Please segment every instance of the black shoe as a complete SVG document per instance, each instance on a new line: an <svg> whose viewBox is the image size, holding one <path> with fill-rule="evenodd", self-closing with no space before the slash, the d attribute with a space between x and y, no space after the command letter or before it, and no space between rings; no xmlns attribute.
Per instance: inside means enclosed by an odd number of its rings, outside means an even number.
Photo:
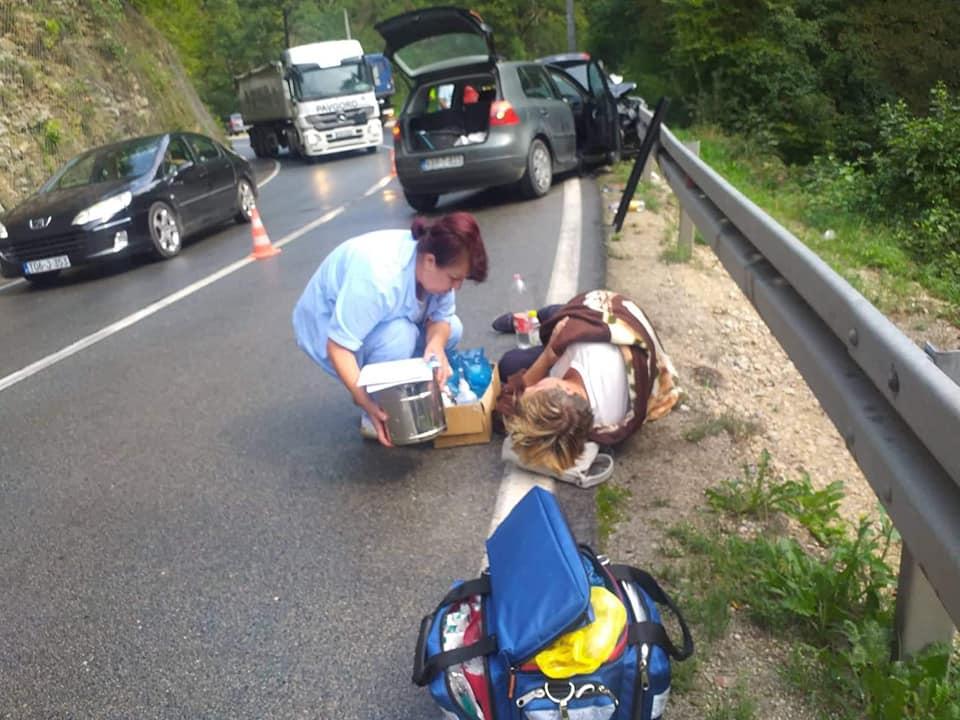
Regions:
<svg viewBox="0 0 960 720"><path fill-rule="evenodd" d="M505 313L494 320L492 324L493 330L499 333L513 333L514 331L513 318L512 313Z"/></svg>

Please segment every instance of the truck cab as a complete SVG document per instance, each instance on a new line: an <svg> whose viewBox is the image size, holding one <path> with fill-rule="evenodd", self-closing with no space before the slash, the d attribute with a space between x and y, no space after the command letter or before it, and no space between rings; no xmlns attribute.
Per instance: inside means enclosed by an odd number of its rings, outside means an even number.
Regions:
<svg viewBox="0 0 960 720"><path fill-rule="evenodd" d="M263 66L236 78L242 114L250 126L251 145L257 157L276 157L281 147L287 147L293 155L312 157L361 148L374 152L383 139L379 105L374 90L374 81L370 67L364 60L362 47L357 40L338 40L295 46L284 51L280 62Z"/></svg>

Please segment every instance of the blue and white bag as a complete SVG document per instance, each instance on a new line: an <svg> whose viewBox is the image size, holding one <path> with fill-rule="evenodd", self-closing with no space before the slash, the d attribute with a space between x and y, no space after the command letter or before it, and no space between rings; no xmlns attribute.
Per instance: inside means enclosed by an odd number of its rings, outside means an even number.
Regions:
<svg viewBox="0 0 960 720"><path fill-rule="evenodd" d="M480 578L456 584L433 612L422 619L416 650L413 680L419 686L429 686L431 694L450 720L655 720L663 715L670 688L670 658L683 661L693 653L693 640L678 608L648 573L626 565L613 565L584 546L577 546L554 495L536 486L517 504L486 543L489 567ZM601 585L616 595L627 609L627 624L613 654L594 671L559 680L547 677L532 659L561 636L592 621L590 585ZM671 642L661 622L657 604L667 606L676 617L684 637L680 650ZM463 618L469 616L477 623L468 642L464 642Z"/></svg>

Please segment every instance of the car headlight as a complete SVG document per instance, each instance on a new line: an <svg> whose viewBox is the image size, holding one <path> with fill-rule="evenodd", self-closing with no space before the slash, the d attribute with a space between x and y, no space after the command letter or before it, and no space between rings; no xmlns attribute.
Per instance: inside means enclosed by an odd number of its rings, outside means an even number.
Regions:
<svg viewBox="0 0 960 720"><path fill-rule="evenodd" d="M132 201L132 194L129 190L118 195L105 199L81 211L74 219L72 224L77 225L83 225L94 222L103 222L109 219L130 205Z"/></svg>
<svg viewBox="0 0 960 720"><path fill-rule="evenodd" d="M0 222L0 239L6 239L8 238L8 234L7 230L4 225Z"/></svg>

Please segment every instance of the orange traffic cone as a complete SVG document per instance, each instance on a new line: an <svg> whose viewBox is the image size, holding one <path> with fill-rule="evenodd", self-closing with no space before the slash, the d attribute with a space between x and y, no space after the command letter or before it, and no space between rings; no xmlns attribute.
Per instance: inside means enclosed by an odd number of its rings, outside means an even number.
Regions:
<svg viewBox="0 0 960 720"><path fill-rule="evenodd" d="M255 206L252 211L251 222L253 245L253 251L250 257L254 259L265 259L279 254L281 250L273 246L266 231L259 214L258 210Z"/></svg>

